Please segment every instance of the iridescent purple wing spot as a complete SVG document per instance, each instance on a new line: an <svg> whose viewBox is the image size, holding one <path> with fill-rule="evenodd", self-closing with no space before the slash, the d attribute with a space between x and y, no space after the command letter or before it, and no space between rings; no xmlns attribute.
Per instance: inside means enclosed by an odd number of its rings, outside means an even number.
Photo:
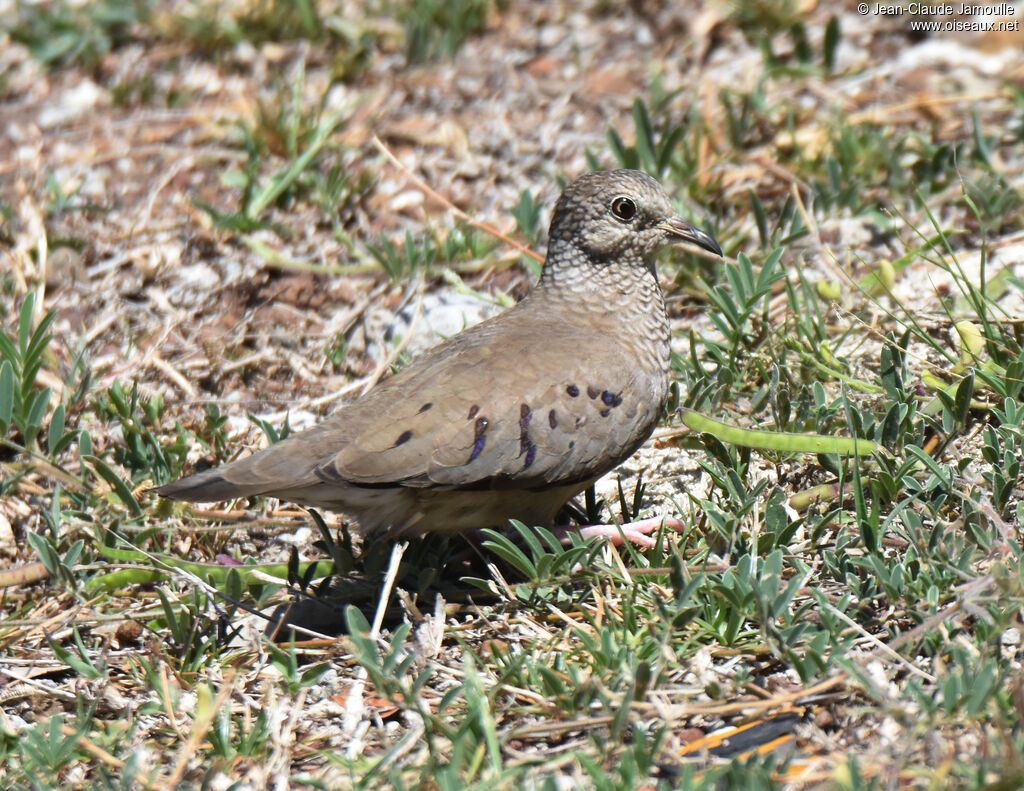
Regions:
<svg viewBox="0 0 1024 791"><path fill-rule="evenodd" d="M481 417L476 420L474 427L474 442L470 457L467 463L472 462L482 451L484 447L486 438L486 430L488 426L488 422L485 417Z"/></svg>

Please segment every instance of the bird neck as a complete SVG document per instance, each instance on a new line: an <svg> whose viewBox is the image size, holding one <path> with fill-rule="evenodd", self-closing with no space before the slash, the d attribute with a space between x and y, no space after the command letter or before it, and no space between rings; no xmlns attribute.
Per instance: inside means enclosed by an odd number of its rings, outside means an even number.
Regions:
<svg viewBox="0 0 1024 791"><path fill-rule="evenodd" d="M595 261L579 248L565 242L550 246L542 277L533 291L537 298L554 298L568 321L578 316L585 321L592 321L595 315L600 317L598 326L611 335L618 335L635 348L636 358L641 368L654 376L667 378L670 350L670 330L664 299L653 262L646 262L638 256L636 261L624 261L621 256L607 261Z"/></svg>
<svg viewBox="0 0 1024 791"><path fill-rule="evenodd" d="M646 283L658 288L654 257L645 258L632 248L618 250L606 257L598 257L572 241L558 238L549 241L546 259L538 286L561 288L593 294L601 293L611 296L623 289L630 289Z"/></svg>

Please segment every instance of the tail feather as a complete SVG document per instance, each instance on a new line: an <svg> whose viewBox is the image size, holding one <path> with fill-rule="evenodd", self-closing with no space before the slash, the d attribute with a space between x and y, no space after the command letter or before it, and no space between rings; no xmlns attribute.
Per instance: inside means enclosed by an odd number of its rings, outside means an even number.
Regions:
<svg viewBox="0 0 1024 791"><path fill-rule="evenodd" d="M157 494L164 498L193 502L218 502L241 497L247 497L263 493L266 487L262 485L241 485L224 477L218 468L181 479L154 489Z"/></svg>
<svg viewBox="0 0 1024 791"><path fill-rule="evenodd" d="M243 497L259 495L281 496L282 492L307 486L318 481L312 471L315 460L304 460L304 443L302 438L308 436L309 432L294 436L261 451L216 468L187 477L154 489L161 497L194 502L218 502Z"/></svg>

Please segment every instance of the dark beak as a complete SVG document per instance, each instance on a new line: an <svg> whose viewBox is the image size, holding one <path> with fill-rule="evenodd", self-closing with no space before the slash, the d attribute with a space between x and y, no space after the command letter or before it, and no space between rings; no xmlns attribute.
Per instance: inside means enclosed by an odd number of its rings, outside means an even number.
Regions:
<svg viewBox="0 0 1024 791"><path fill-rule="evenodd" d="M657 226L670 236L682 241L690 242L721 257L722 251L719 245L712 236L677 217L672 217L662 222Z"/></svg>

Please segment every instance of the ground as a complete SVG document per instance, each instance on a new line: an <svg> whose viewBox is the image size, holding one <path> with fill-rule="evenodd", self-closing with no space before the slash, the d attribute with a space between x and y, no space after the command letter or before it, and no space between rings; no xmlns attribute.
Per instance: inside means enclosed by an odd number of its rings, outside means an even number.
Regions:
<svg viewBox="0 0 1024 791"><path fill-rule="evenodd" d="M190 787L1011 788L1024 782L1021 555L1024 297L1024 10L1004 4L925 18L870 4L752 0L738 3L437 0L358 2L0 2L0 438L0 787ZM415 541L401 551L361 542L357 525L264 498L199 508L160 501L150 487L247 452L317 421L441 338L522 298L538 275L551 208L563 184L588 168L640 167L665 184L681 214L716 234L724 259L672 249L659 262L673 328L675 396L651 442L579 503L579 520L671 515L684 523L641 552L598 543L567 547L511 525L506 535ZM269 641L263 616L291 600L309 631ZM855 436L861 451L821 443Z"/></svg>

